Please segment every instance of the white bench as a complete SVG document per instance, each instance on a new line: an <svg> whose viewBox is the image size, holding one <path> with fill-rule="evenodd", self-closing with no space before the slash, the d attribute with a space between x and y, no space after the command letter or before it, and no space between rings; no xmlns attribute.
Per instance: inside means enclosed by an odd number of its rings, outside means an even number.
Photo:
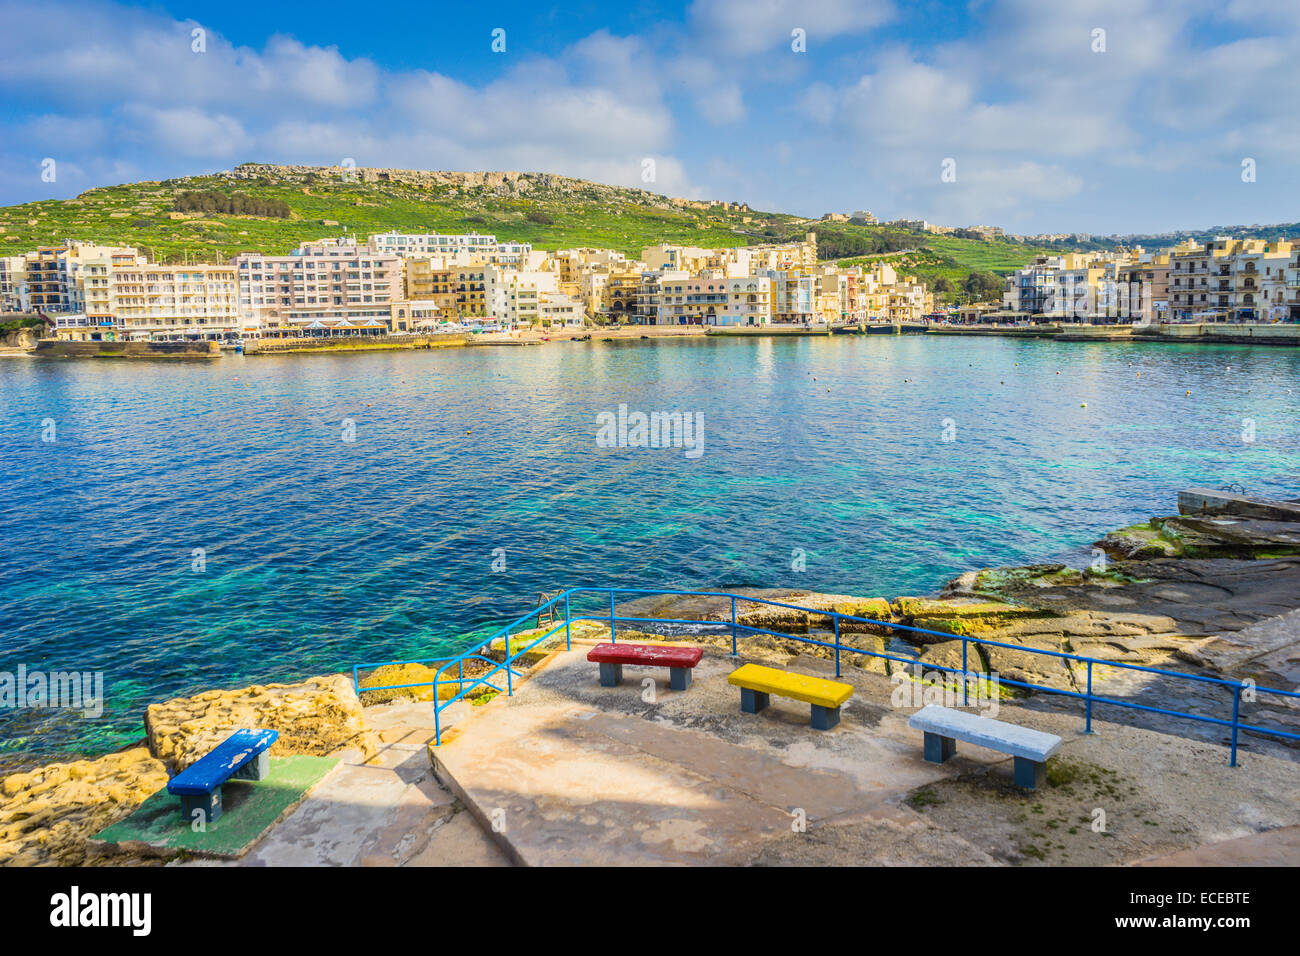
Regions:
<svg viewBox="0 0 1300 956"><path fill-rule="evenodd" d="M1014 757L1014 780L1018 786L1032 790L1045 781L1045 761L1060 749L1062 740L1059 736L932 704L922 708L909 719L909 727L924 731L924 756L928 762L943 763L956 752L956 741L960 740L990 749L1010 754Z"/></svg>

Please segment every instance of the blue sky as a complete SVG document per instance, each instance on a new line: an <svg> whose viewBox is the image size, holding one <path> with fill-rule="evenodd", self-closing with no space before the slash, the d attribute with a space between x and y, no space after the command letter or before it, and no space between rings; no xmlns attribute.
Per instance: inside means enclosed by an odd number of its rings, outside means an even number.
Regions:
<svg viewBox="0 0 1300 956"><path fill-rule="evenodd" d="M805 214L868 209L883 218L914 217L955 225L996 224L1016 232L1137 232L1300 220L1300 5L1273 0L1046 2L1039 0L975 0L969 3L881 0L724 0L474 4L322 2L307 6L197 2L142 5L91 0L0 0L0 83L8 108L0 118L0 204L70 197L92 186L226 169L242 161L555 172L690 197L746 201L756 208ZM505 52L491 50L495 29L505 30ZM55 181L41 178L44 159L55 159ZM1254 161L1254 182L1242 181L1245 160ZM642 180L647 158L654 160L654 181ZM954 181L941 178L945 160L953 160ZM803 51L792 49L794 30L805 36Z"/></svg>

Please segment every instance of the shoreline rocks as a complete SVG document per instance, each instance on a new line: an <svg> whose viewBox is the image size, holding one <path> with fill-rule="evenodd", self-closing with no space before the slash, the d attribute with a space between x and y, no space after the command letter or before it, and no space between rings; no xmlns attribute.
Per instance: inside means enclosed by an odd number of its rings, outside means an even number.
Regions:
<svg viewBox="0 0 1300 956"><path fill-rule="evenodd" d="M145 719L149 752L176 773L186 768L225 740L238 727L279 730L279 737L270 752L273 757L293 754L326 755L346 747L358 747L368 760L378 752L378 743L365 723L362 706L348 677L338 674L308 679L300 683L258 685L231 691L216 690L148 706Z"/></svg>
<svg viewBox="0 0 1300 956"><path fill-rule="evenodd" d="M90 836L127 815L168 782L165 763L152 757L145 747L137 747L91 760L52 764L0 778L0 866L24 866L43 865L84 866L93 856L86 841Z"/></svg>

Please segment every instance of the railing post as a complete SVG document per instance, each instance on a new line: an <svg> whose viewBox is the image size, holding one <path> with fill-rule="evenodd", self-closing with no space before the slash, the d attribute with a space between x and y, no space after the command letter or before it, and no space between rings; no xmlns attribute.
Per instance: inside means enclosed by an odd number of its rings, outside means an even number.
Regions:
<svg viewBox="0 0 1300 956"><path fill-rule="evenodd" d="M1238 684L1234 689L1234 699L1232 733L1231 742L1230 767L1237 767L1237 757L1239 722L1239 715L1242 685Z"/></svg>
<svg viewBox="0 0 1300 956"><path fill-rule="evenodd" d="M610 616L611 638L611 643L616 643L616 634L615 603L614 592L612 588L610 591Z"/></svg>
<svg viewBox="0 0 1300 956"><path fill-rule="evenodd" d="M1092 733L1091 726L1092 704L1092 660L1087 660L1087 685L1086 708L1086 722L1085 733L1089 734Z"/></svg>
<svg viewBox="0 0 1300 956"><path fill-rule="evenodd" d="M962 642L962 702L963 706L968 705L968 661L967 652L968 644L966 639L963 635Z"/></svg>
<svg viewBox="0 0 1300 956"><path fill-rule="evenodd" d="M565 599L565 622L566 644L566 650L571 650L570 615L570 596L566 590Z"/></svg>
<svg viewBox="0 0 1300 956"><path fill-rule="evenodd" d="M513 696L512 670L509 640L509 636L506 637L506 660L507 682L507 688L508 696Z"/></svg>
<svg viewBox="0 0 1300 956"><path fill-rule="evenodd" d="M731 625L732 647L732 657L738 656L737 647L737 632L736 599L733 595L731 599Z"/></svg>
<svg viewBox="0 0 1300 956"><path fill-rule="evenodd" d="M835 669L837 678L841 676L840 647L840 621L838 615L833 617L834 624L835 646Z"/></svg>
<svg viewBox="0 0 1300 956"><path fill-rule="evenodd" d="M434 689L434 706L435 728L435 746L440 745L440 709L438 680L435 674Z"/></svg>

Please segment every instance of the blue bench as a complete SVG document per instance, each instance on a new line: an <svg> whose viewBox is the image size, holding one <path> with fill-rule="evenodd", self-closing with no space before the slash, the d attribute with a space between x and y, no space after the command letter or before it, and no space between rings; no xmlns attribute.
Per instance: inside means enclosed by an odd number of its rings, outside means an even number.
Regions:
<svg viewBox="0 0 1300 956"><path fill-rule="evenodd" d="M257 781L265 778L269 772L269 749L278 737L278 731L240 729L206 755L169 781L167 788L169 793L180 797L184 820L193 823L195 811L199 812L204 825L215 822L222 814L221 786L230 779Z"/></svg>

